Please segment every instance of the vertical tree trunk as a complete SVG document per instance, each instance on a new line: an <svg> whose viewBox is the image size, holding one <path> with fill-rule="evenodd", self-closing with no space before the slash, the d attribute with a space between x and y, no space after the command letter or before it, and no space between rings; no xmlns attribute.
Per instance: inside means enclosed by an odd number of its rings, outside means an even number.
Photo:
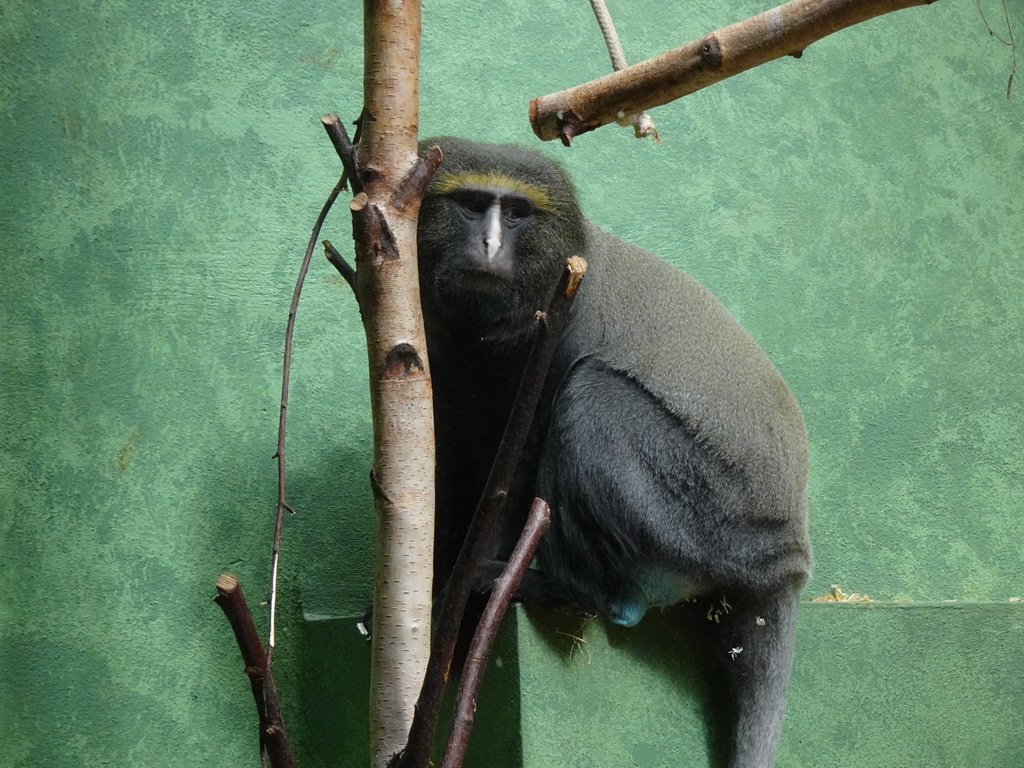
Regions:
<svg viewBox="0 0 1024 768"><path fill-rule="evenodd" d="M429 653L433 542L434 456L432 397L419 295L416 253L416 228L421 196L404 194L403 182L417 164L420 0L364 0L364 117L358 152L365 195L353 201L357 266L357 291L367 339L375 447L372 479L378 517L370 705L372 766L383 768L392 754L404 746Z"/></svg>

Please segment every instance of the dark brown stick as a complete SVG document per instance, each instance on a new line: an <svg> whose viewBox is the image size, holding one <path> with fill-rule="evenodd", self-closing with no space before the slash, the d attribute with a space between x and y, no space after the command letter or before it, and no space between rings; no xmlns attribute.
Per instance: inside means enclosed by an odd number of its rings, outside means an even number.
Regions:
<svg viewBox="0 0 1024 768"><path fill-rule="evenodd" d="M222 609L233 631L245 665L245 672L249 678L257 710L259 722L259 736L261 755L266 754L273 768L295 768L295 762L286 731L280 701L270 668L268 655L264 653L261 641L237 578L232 574L222 574L216 581L217 596L213 599Z"/></svg>
<svg viewBox="0 0 1024 768"><path fill-rule="evenodd" d="M1006 0L1002 0L1001 4L1004 14L1004 18L1007 29L1007 40L995 32L985 15L981 4L981 0L976 0L976 4L977 10L985 25L989 35L993 37L997 40L1011 49L1011 68L1007 83L1006 94L1007 99L1011 98L1012 94L1012 87L1017 68L1017 57L1016 55L1017 47L1013 37L1012 26L1006 5Z"/></svg>
<svg viewBox="0 0 1024 768"><path fill-rule="evenodd" d="M343 124L336 113L331 113L322 117L321 121L343 165L342 184L350 181L353 194L357 194L363 191L363 186L355 156L356 148L359 138L358 129L354 143L350 141Z"/></svg>
<svg viewBox="0 0 1024 768"><path fill-rule="evenodd" d="M918 5L928 4L936 0L792 0L766 12L718 30L687 44L593 81L532 100L529 108L530 120L536 135L543 140L561 139L567 145L573 137L628 116L670 102L765 62L788 55L798 56L810 44L841 29L882 14Z"/></svg>
<svg viewBox="0 0 1024 768"><path fill-rule="evenodd" d="M339 183L344 187L347 181L351 178L351 186L354 196L363 192L363 184L356 156L356 149L361 133L362 121L369 116L365 111L357 122L356 134L354 140L350 140L342 122L336 113L331 113L322 117L321 121L343 165L343 173ZM358 300L358 294L356 288L356 271L333 246L330 242L325 240L323 243L327 259L339 272L349 285Z"/></svg>
<svg viewBox="0 0 1024 768"><path fill-rule="evenodd" d="M332 244L329 240L324 240L322 244L325 250L325 255L327 259L338 271L355 294L356 292L356 271L348 263Z"/></svg>
<svg viewBox="0 0 1024 768"><path fill-rule="evenodd" d="M558 343L579 284L586 270L586 261L580 257L571 257L547 310L538 314L538 329L513 407L490 473L446 590L423 686L420 692L407 746L389 764L401 768L426 768L442 704L442 698L462 619L487 540L501 512L523 448L529 434L551 360Z"/></svg>
<svg viewBox="0 0 1024 768"><path fill-rule="evenodd" d="M521 536L502 574L496 581L471 643L457 695L454 721L444 754L442 768L461 768L473 725L479 688L502 620L543 536L550 524L550 508L544 500L537 498L533 503Z"/></svg>

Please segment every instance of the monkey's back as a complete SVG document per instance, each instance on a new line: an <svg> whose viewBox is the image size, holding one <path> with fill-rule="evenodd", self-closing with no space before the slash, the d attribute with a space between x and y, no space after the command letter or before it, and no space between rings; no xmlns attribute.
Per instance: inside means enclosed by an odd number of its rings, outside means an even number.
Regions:
<svg viewBox="0 0 1024 768"><path fill-rule="evenodd" d="M710 450L730 464L744 469L765 513L773 509L801 527L806 514L807 441L805 424L795 399L771 361L715 296L684 272L651 253L587 223L588 274L582 284L569 334L573 348L566 353L574 360L592 354L642 386L685 423Z"/></svg>

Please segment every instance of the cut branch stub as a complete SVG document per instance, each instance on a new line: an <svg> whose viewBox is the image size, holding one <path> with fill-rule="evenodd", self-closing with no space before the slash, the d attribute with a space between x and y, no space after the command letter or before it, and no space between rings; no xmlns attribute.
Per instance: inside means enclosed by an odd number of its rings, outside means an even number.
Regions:
<svg viewBox="0 0 1024 768"><path fill-rule="evenodd" d="M561 139L567 146L574 137L622 118L669 102L768 61L788 55L797 56L810 44L839 30L882 14L915 6L929 4L936 0L793 0L768 11L718 30L680 47L582 85L534 99L530 104L529 115L534 132L542 140Z"/></svg>
<svg viewBox="0 0 1024 768"><path fill-rule="evenodd" d="M365 195L355 197L350 204L353 221L353 230L356 240L365 243L367 247L367 252L372 253L373 262L377 264L384 262L396 260L400 258L399 252L393 235L386 219L376 205L369 204Z"/></svg>
<svg viewBox="0 0 1024 768"><path fill-rule="evenodd" d="M335 267L352 290L355 295L356 291L356 272L341 255L329 240L323 240L322 244L324 248L326 257L331 264Z"/></svg>
<svg viewBox="0 0 1024 768"><path fill-rule="evenodd" d="M600 126L599 123L586 124L579 118L573 110L569 109L558 113L557 118L558 135L563 145L567 147L571 146L572 139L581 134L591 131ZM530 105L531 115L531 121L535 120L534 112L536 100Z"/></svg>
<svg viewBox="0 0 1024 768"><path fill-rule="evenodd" d="M348 180L354 193L359 194L363 189L363 182L358 169L355 158L355 145L349 138L345 129L337 113L331 113L322 117L321 121L342 163L344 169L343 180Z"/></svg>
<svg viewBox="0 0 1024 768"><path fill-rule="evenodd" d="M567 259L566 267L568 275L566 281L565 296L568 298L574 297L586 273L588 266L587 261L581 256L573 256Z"/></svg>
<svg viewBox="0 0 1024 768"><path fill-rule="evenodd" d="M391 197L391 205L402 212L413 202L418 204L422 199L430 180L442 161L442 153L439 147L435 146L430 149L425 156L418 161L396 188Z"/></svg>

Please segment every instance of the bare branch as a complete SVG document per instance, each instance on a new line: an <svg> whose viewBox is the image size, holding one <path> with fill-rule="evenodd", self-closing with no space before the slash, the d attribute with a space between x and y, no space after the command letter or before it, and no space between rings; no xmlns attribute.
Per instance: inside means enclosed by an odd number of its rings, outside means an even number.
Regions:
<svg viewBox="0 0 1024 768"><path fill-rule="evenodd" d="M669 102L768 61L787 55L799 56L808 45L841 29L886 13L914 6L929 4L936 0L793 0L785 4L712 33L690 43L596 80L531 101L529 113L534 132L542 140L560 139L568 145L573 137L622 118Z"/></svg>
<svg viewBox="0 0 1024 768"><path fill-rule="evenodd" d="M259 718L259 737L261 753L268 757L273 768L294 768L295 762L286 731L279 697L269 665L269 656L264 652L260 638L237 577L232 574L222 574L216 581L217 596L213 599L222 609L234 633L245 664L245 671L249 678Z"/></svg>
<svg viewBox="0 0 1024 768"><path fill-rule="evenodd" d="M267 665L271 664L276 641L277 580L279 565L281 537L285 511L294 514L294 510L286 502L286 491L285 441L287 421L287 409L290 385L290 377L295 321L302 290L314 249L324 222L334 203L344 186L344 175L331 191L314 225L296 281L289 310L285 339L282 372L282 380L277 449L274 456L278 464L278 494L272 551L271 570L269 624L269 641L267 655Z"/></svg>
<svg viewBox="0 0 1024 768"><path fill-rule="evenodd" d="M544 534L550 525L550 508L544 500L537 498L533 503L521 536L501 576L497 579L471 643L457 695L455 718L445 751L442 768L461 768L473 725L478 692L500 624Z"/></svg>
<svg viewBox="0 0 1024 768"><path fill-rule="evenodd" d="M331 243L329 240L324 240L322 244L325 250L325 254L328 261L335 267L352 290L354 294L356 290L356 271L344 258Z"/></svg>
<svg viewBox="0 0 1024 768"><path fill-rule="evenodd" d="M356 163L356 144L350 140L344 127L337 113L331 113L322 117L321 121L342 163L344 170L342 178L342 184L351 179L352 190L355 195L362 191L363 186Z"/></svg>

